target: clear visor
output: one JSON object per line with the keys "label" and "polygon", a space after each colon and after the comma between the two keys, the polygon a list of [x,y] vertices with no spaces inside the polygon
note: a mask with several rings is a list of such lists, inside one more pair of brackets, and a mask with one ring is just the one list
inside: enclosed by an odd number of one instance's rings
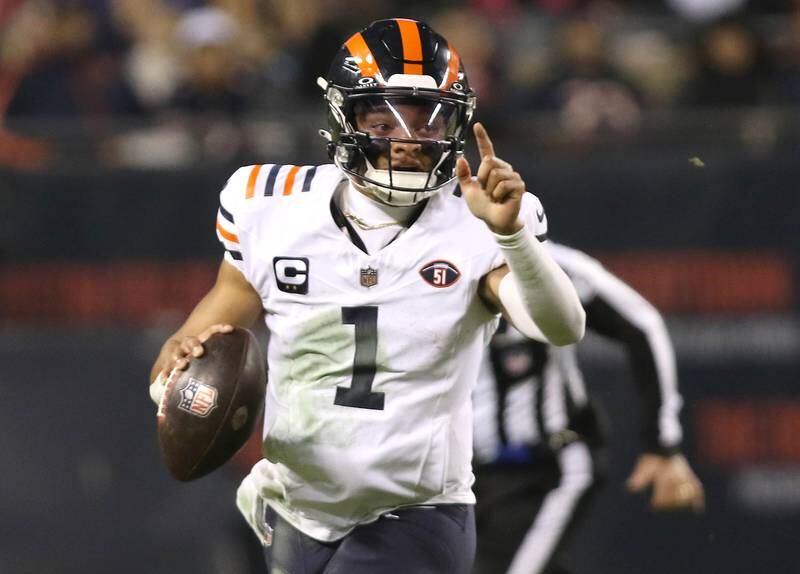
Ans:
{"label": "clear visor", "polygon": [[349,119],[353,129],[376,138],[407,139],[412,140],[444,140],[459,136],[462,128],[456,104],[432,97],[414,96],[369,95],[361,96],[351,96],[352,107]]}
{"label": "clear visor", "polygon": [[457,104],[433,97],[380,95],[352,96],[348,119],[353,131],[370,136],[361,142],[364,164],[352,167],[366,180],[399,191],[415,192],[434,189],[451,180],[455,159],[455,140],[461,136],[463,115]]}

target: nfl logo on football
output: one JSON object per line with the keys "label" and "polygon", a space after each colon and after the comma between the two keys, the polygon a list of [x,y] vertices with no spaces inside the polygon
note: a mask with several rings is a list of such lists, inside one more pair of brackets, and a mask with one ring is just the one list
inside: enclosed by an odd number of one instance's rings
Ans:
{"label": "nfl logo on football", "polygon": [[181,397],[178,406],[180,409],[196,416],[205,417],[217,406],[217,389],[205,384],[194,378],[190,378],[189,382],[184,388],[180,390]]}
{"label": "nfl logo on football", "polygon": [[378,270],[370,267],[365,268],[367,269],[360,269],[360,284],[365,287],[369,288],[376,285],[378,281]]}

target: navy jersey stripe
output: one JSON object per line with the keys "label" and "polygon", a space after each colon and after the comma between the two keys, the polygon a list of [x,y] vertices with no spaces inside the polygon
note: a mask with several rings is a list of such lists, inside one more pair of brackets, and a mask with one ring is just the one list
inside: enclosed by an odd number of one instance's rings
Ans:
{"label": "navy jersey stripe", "polygon": [[274,188],[277,177],[279,171],[282,166],[276,164],[271,167],[265,186],[264,192],[264,196],[272,196],[274,192]]}
{"label": "navy jersey stripe", "polygon": [[307,171],[305,175],[304,181],[302,187],[302,192],[307,192],[310,190],[311,182],[315,175],[317,168],[316,166],[311,166]]}
{"label": "navy jersey stripe", "polygon": [[233,215],[220,204],[219,209],[222,216],[231,223],[235,223]]}
{"label": "navy jersey stripe", "polygon": [[244,260],[241,252],[239,251],[231,250],[229,249],[225,251],[228,251],[234,260],[240,261]]}

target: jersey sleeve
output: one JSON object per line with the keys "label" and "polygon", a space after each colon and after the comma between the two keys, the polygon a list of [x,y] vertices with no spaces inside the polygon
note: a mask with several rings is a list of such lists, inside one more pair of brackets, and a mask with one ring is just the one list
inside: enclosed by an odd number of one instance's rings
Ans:
{"label": "jersey sleeve", "polygon": [[220,198],[216,221],[216,231],[217,237],[224,249],[224,260],[233,265],[241,272],[245,273],[244,262],[245,257],[244,240],[244,226],[242,225],[244,217],[242,201],[246,198],[248,181],[254,166],[247,166],[238,169],[229,179],[220,193]]}
{"label": "jersey sleeve", "polygon": [[673,345],[662,316],[655,307],[636,291],[606,269],[597,261],[584,253],[550,242],[549,251],[573,281],[584,306],[588,328],[623,345],[638,388],[642,406],[643,436],[646,451],[668,455],[679,450],[682,439],[682,429],[679,418],[682,400],[678,387],[675,355]]}
{"label": "jersey sleeve", "polygon": [[520,217],[526,228],[530,230],[541,242],[547,240],[548,226],[548,221],[543,207],[538,197],[530,193],[525,193],[522,198],[522,202],[520,212]]}

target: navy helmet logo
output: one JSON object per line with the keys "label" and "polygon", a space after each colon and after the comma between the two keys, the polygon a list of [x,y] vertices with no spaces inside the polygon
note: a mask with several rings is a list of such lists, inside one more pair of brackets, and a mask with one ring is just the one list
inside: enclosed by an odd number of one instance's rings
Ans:
{"label": "navy helmet logo", "polygon": [[451,263],[443,260],[438,260],[426,264],[419,272],[423,279],[432,286],[438,288],[444,288],[449,287],[456,283],[461,275],[460,271]]}

